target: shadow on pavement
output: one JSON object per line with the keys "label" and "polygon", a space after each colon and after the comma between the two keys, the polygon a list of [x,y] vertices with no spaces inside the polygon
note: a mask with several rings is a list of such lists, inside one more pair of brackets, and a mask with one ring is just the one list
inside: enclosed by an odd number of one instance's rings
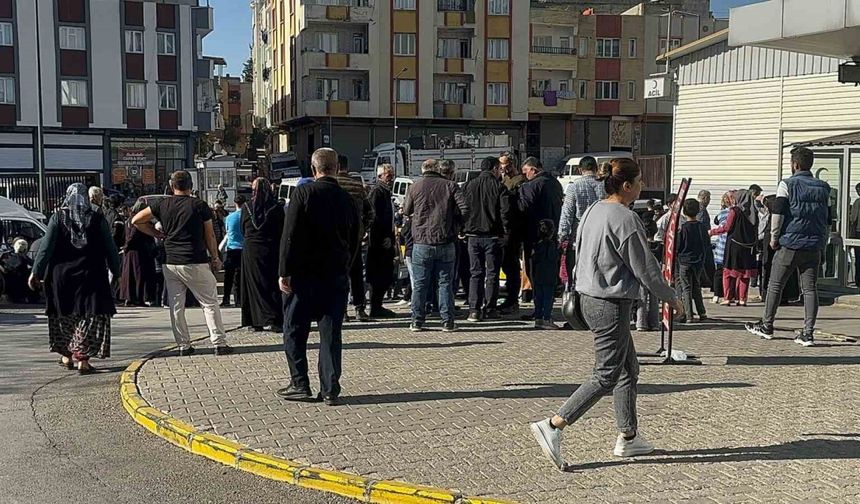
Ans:
{"label": "shadow on pavement", "polygon": [[572,465],[567,465],[566,472],[571,472],[634,464],[676,464],[707,463],[788,460],[837,459],[860,459],[860,440],[841,440],[812,439],[788,442],[783,444],[764,446],[671,451],[656,450],[651,456],[627,460],[618,460]]}
{"label": "shadow on pavement", "polygon": [[[743,365],[760,366],[783,365],[817,365],[821,366],[834,365],[860,365],[860,356],[727,356],[726,365]],[[852,346],[850,345],[827,345],[828,346]],[[822,347],[825,345],[816,345]]]}
{"label": "shadow on pavement", "polygon": [[[488,345],[499,345],[504,343],[499,341],[476,341],[472,342],[449,342],[451,343],[435,342],[395,343],[373,342],[347,342],[343,344],[343,350],[363,350],[386,349],[449,349]],[[282,344],[274,344],[270,345],[257,345],[235,346],[233,354],[245,354],[275,352],[281,352],[285,349]],[[308,350],[319,350],[319,344],[317,343],[308,343]],[[207,349],[199,349],[197,353],[204,354],[208,353],[213,354],[211,350],[207,352]],[[172,356],[176,356],[175,351]]]}
{"label": "shadow on pavement", "polygon": [[[528,388],[466,391],[438,391],[393,393],[389,394],[357,395],[343,398],[345,403],[351,405],[401,403],[406,403],[428,401],[464,399],[532,399],[567,398],[578,388],[579,384],[508,384],[509,387],[535,387]],[[755,386],[749,383],[722,382],[722,383],[662,384],[638,384],[638,394],[666,394],[708,389],[733,388],[745,388]]]}

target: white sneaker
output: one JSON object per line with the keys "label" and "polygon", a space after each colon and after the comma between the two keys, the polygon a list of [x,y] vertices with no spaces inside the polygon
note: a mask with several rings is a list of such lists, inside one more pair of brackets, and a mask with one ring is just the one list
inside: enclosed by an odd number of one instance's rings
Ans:
{"label": "white sneaker", "polygon": [[562,434],[562,429],[553,428],[550,424],[550,418],[539,422],[531,423],[530,428],[536,440],[539,444],[544,454],[555,464],[558,469],[563,470],[565,465],[560,452],[560,445]]}
{"label": "white sneaker", "polygon": [[402,299],[396,303],[396,306],[404,306],[411,305],[411,301],[410,300]]}
{"label": "white sneaker", "polygon": [[712,304],[719,304],[721,300],[721,298],[714,296],[712,299]]}
{"label": "white sneaker", "polygon": [[623,434],[619,434],[616,443],[613,454],[618,457],[630,457],[649,454],[654,451],[654,448],[641,434],[637,433],[636,437],[629,441],[624,438]]}

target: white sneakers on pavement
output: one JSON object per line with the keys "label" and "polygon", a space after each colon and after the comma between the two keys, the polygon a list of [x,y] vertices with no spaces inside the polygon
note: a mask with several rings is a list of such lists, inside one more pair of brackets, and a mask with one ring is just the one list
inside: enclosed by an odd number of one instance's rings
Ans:
{"label": "white sneakers on pavement", "polygon": [[559,470],[563,470],[565,465],[560,452],[560,444],[562,436],[562,429],[553,428],[550,424],[550,419],[546,419],[541,421],[530,424],[531,431],[543,452],[556,466]]}
{"label": "white sneakers on pavement", "polygon": [[624,438],[623,434],[619,434],[616,443],[613,454],[618,457],[630,457],[649,454],[654,451],[654,447],[640,434],[638,433],[633,439],[628,441]]}

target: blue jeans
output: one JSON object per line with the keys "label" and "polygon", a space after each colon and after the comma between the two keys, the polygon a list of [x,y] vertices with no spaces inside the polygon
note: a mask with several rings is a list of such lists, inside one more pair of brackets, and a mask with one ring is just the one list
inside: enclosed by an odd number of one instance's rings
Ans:
{"label": "blue jeans", "polygon": [[552,320],[552,312],[553,308],[555,291],[554,286],[547,284],[533,284],[535,312],[534,316],[536,320]]}
{"label": "blue jeans", "polygon": [[454,321],[454,287],[453,282],[455,266],[455,248],[454,243],[440,245],[429,245],[415,244],[413,249],[412,262],[412,269],[414,274],[412,304],[412,318],[414,323],[423,324],[426,319],[426,307],[429,293],[433,291],[432,286],[434,279],[438,278],[438,294],[440,311],[443,322]]}

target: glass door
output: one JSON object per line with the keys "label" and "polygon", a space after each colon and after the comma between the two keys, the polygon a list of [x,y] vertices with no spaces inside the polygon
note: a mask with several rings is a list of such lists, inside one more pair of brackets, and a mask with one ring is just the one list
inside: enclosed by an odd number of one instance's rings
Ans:
{"label": "glass door", "polygon": [[820,284],[838,287],[845,286],[846,272],[845,249],[839,237],[839,233],[842,228],[842,222],[845,217],[840,200],[843,186],[844,164],[844,156],[842,152],[836,153],[824,153],[816,152],[815,161],[812,172],[815,177],[828,183],[831,187],[830,200],[831,217],[830,224],[830,238],[824,252],[820,274]]}
{"label": "glass door", "polygon": [[846,213],[845,240],[848,262],[847,285],[854,288],[860,288],[860,149],[851,149],[849,156],[849,165],[846,189],[846,195],[843,200]]}

